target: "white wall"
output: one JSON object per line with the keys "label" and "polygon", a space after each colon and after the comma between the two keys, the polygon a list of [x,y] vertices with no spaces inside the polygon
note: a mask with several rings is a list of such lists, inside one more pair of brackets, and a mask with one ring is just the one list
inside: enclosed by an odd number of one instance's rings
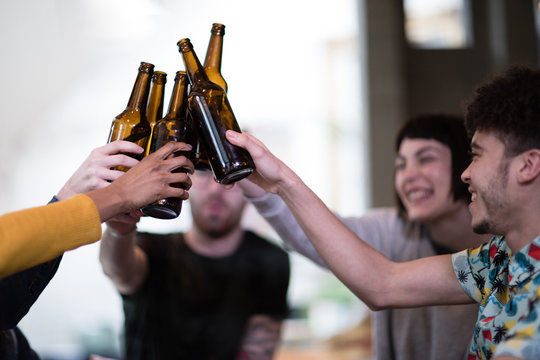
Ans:
{"label": "white wall", "polygon": [[[174,73],[184,68],[176,43],[181,38],[190,37],[200,58],[204,57],[212,22],[220,22],[226,25],[222,71],[229,85],[229,99],[241,127],[248,128],[289,165],[334,209],[346,214],[360,214],[367,204],[363,133],[360,39],[355,0],[337,0],[325,3],[306,0],[289,1],[209,0],[186,1],[158,0],[1,0],[0,4],[1,72],[0,140],[2,187],[0,194],[0,213],[46,203],[60,188],[93,148],[105,144],[112,119],[125,108],[140,61],[148,61],[169,74],[166,93],[170,94]],[[56,276],[21,324],[33,346],[39,353],[72,356],[79,351],[81,341],[97,341],[109,328],[113,333],[110,342],[116,343],[122,319],[119,296],[101,271],[97,258],[98,243],[66,253]],[[321,291],[319,285],[336,280],[304,259],[293,256],[290,302],[295,306],[313,302]],[[170,221],[144,219],[140,227],[154,231],[184,230],[190,224],[189,211],[186,205],[180,218]],[[274,238],[274,232],[249,208],[245,223]],[[324,336],[349,324],[338,319],[313,329],[313,334]]]}

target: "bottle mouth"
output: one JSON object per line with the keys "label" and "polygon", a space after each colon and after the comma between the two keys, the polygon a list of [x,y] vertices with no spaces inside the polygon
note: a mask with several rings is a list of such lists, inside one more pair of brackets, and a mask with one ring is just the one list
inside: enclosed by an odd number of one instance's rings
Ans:
{"label": "bottle mouth", "polygon": [[166,82],[167,75],[165,72],[161,71],[155,71],[152,78],[155,83],[160,84],[165,84]]}
{"label": "bottle mouth", "polygon": [[153,64],[146,62],[141,62],[140,64],[139,71],[151,73],[153,73],[154,68],[154,64]]}
{"label": "bottle mouth", "polygon": [[183,38],[177,42],[178,47],[181,52],[187,52],[192,50],[193,48],[193,47],[189,38]]}
{"label": "bottle mouth", "polygon": [[181,70],[176,72],[175,80],[185,77],[187,77],[187,75],[186,71]]}
{"label": "bottle mouth", "polygon": [[225,35],[225,25],[218,23],[214,23],[212,26],[211,32],[217,35]]}

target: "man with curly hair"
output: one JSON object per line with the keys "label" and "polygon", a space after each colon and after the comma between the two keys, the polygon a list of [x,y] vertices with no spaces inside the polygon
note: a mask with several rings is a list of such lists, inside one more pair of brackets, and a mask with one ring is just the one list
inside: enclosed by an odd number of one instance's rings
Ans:
{"label": "man with curly hair", "polygon": [[265,190],[280,196],[294,215],[325,264],[362,300],[374,310],[435,305],[463,304],[476,302],[480,304],[468,359],[540,359],[540,222],[537,218],[540,213],[540,70],[524,68],[513,68],[477,90],[467,109],[466,124],[471,136],[472,161],[461,176],[471,194],[470,210],[472,217],[471,224],[476,233],[499,234],[481,246],[452,254],[429,257],[403,262],[392,261],[371,247],[345,226],[303,182],[299,177],[252,135],[228,131],[228,138],[233,144],[246,148],[254,159],[257,170],[249,179]]}

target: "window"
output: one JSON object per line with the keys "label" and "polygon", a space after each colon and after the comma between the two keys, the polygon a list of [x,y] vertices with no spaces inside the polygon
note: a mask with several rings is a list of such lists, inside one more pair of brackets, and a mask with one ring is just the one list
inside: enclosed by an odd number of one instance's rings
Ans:
{"label": "window", "polygon": [[470,23],[469,0],[404,0],[405,28],[405,33],[407,41],[411,47],[423,49],[455,49],[466,48],[470,46],[472,42],[472,35]]}

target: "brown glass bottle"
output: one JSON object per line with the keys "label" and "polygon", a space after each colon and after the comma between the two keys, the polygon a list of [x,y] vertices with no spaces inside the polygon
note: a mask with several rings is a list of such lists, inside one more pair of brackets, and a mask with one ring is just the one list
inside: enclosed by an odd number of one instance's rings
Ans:
{"label": "brown glass bottle", "polygon": [[198,134],[202,139],[215,178],[219,183],[228,184],[235,182],[251,174],[256,169],[252,159],[247,151],[230,143],[225,136],[226,131],[230,129],[240,132],[240,128],[233,113],[224,89],[210,81],[192,48],[193,47],[189,39],[185,38],[178,42],[179,49],[182,55],[191,86],[188,103],[188,108],[193,119],[197,124]]}
{"label": "brown glass bottle", "polygon": [[225,33],[225,25],[217,23],[214,23],[211,29],[211,34],[203,66],[210,81],[220,86],[227,92],[227,84],[221,73],[221,68],[223,45],[223,40]]}
{"label": "brown glass bottle", "polygon": [[[176,74],[174,85],[167,113],[163,118],[158,121],[154,127],[149,149],[149,153],[153,153],[170,141],[190,143],[191,127],[188,121],[187,115],[188,79],[185,71],[178,71]],[[145,215],[162,219],[172,219],[178,217],[181,211],[182,205],[182,200],[178,198],[166,198],[144,207],[141,210]],[[171,156],[190,155],[184,152],[176,152]],[[186,172],[182,168],[174,170],[176,172]],[[180,186],[173,183],[173,186]]]}
{"label": "brown glass bottle", "polygon": [[[112,123],[108,139],[108,143],[118,140],[124,140],[133,142],[145,149],[151,132],[151,129],[146,117],[146,109],[148,98],[151,79],[153,73],[154,65],[146,62],[141,62],[138,70],[138,74],[129,99],[126,109],[115,118]],[[126,154],[139,160],[144,157],[144,152],[139,155],[131,154]],[[126,167],[118,167],[119,170],[128,171]]]}
{"label": "brown glass bottle", "polygon": [[196,170],[200,170],[211,171],[211,168],[207,153],[204,147],[204,143],[199,133],[198,126],[197,122],[193,120],[190,112],[188,110],[188,116],[191,127],[192,137],[191,135],[192,143],[192,148],[190,160],[192,161]]}
{"label": "brown glass bottle", "polygon": [[[164,98],[165,86],[167,79],[167,74],[162,71],[155,71],[152,78],[146,110],[146,117],[150,126],[152,131],[157,121],[161,119],[163,116]],[[149,154],[150,141],[149,140],[147,145],[145,155]],[[151,139],[152,135],[148,138]]]}

